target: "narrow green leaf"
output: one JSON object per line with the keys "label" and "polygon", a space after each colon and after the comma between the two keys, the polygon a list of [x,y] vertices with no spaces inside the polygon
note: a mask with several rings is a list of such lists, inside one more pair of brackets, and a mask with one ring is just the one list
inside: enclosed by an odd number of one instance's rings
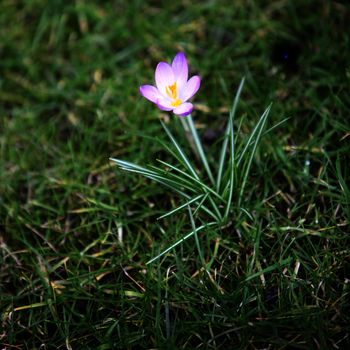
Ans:
{"label": "narrow green leaf", "polygon": [[158,160],[159,162],[172,169],[179,172],[183,175],[187,177],[197,184],[202,187],[202,189],[211,193],[218,198],[223,202],[225,202],[222,196],[221,196],[211,188],[209,187],[200,180],[196,178],[194,178],[190,175],[186,173],[174,166],[166,162],[159,160]]}
{"label": "narrow green leaf", "polygon": [[159,217],[156,219],[158,220],[166,217],[172,215],[186,207],[204,197],[204,195],[202,194],[194,198],[180,206],[174,209]]}
{"label": "narrow green leaf", "polygon": [[200,209],[207,198],[208,198],[209,194],[210,193],[206,193],[198,205],[193,214],[193,215],[197,215],[196,214]]}
{"label": "narrow green leaf", "polygon": [[185,154],[175,139],[171,133],[162,121],[161,120],[161,124],[169,137],[173,143],[178,153],[182,159],[186,166],[190,171],[194,177],[198,180],[199,180],[199,178],[197,174],[187,158]]}
{"label": "narrow green leaf", "polygon": [[[216,185],[217,191],[218,193],[220,190],[221,184],[223,171],[225,160],[225,156],[227,151],[227,147],[230,134],[231,127],[229,122],[227,126],[225,133],[219,160],[219,165],[217,179]],[[237,106],[244,84],[245,79],[244,77],[241,81],[235,96],[232,107],[230,111],[230,119],[234,120],[234,118],[236,111]]]}
{"label": "narrow green leaf", "polygon": [[203,253],[199,240],[195,223],[190,206],[188,206],[189,213],[192,229],[193,230],[196,244],[200,259],[201,262],[203,267],[207,267],[206,266]]}
{"label": "narrow green leaf", "polygon": [[267,267],[268,268],[263,269],[260,271],[249,276],[245,279],[246,282],[257,277],[261,276],[261,275],[272,271],[276,269],[278,269],[284,266],[289,264],[292,260],[292,257],[289,257],[285,259],[272,265]]}
{"label": "narrow green leaf", "polygon": [[[180,177],[155,167],[153,167],[156,171],[144,168],[133,163],[113,158],[109,159],[114,162],[122,169],[130,172],[137,173],[143,176],[159,183],[173,190],[178,193],[183,197],[187,199],[191,199],[191,196],[185,193],[183,190],[184,189],[190,190],[192,192],[198,193],[198,188],[193,187],[193,182],[189,182]],[[202,207],[204,211],[216,220],[219,218],[209,209],[203,205]],[[170,166],[168,163],[163,162],[165,165]],[[161,171],[163,173],[158,173]],[[191,177],[192,181],[194,179]],[[166,176],[163,174],[166,173]]]}
{"label": "narrow green leaf", "polygon": [[112,158],[110,159],[117,164],[122,169],[131,172],[140,174],[148,178],[154,179],[155,181],[162,180],[165,182],[171,183],[177,186],[180,190],[184,188],[188,189],[193,192],[197,192],[199,190],[193,187],[193,182],[188,181],[181,177],[158,168],[152,167],[153,170],[142,167],[136,164],[116,159]]}
{"label": "narrow green leaf", "polygon": [[185,121],[189,127],[190,130],[193,137],[193,139],[199,155],[205,168],[210,180],[214,186],[215,183],[214,178],[208,163],[207,158],[203,149],[202,144],[194,124],[193,121],[191,114],[185,118]]}
{"label": "narrow green leaf", "polygon": [[[195,232],[193,231],[192,231],[179,240],[166,249],[155,257],[148,261],[146,264],[147,265],[152,263],[161,257],[186,240],[194,235]],[[197,232],[207,227],[217,225],[217,223],[215,222],[210,222],[210,223],[203,225],[196,229],[196,232]]]}
{"label": "narrow green leaf", "polygon": [[[253,150],[251,151],[247,166],[246,167],[244,173],[240,190],[238,198],[238,202],[237,206],[239,207],[242,199],[249,172],[251,167],[252,161],[254,157],[256,149],[261,137],[262,131],[266,122],[268,116],[271,109],[272,104],[270,104],[261,117],[259,121],[257,126],[259,126],[257,129],[257,127],[253,130],[256,130],[257,135],[254,141],[253,146]],[[238,167],[238,163],[237,161],[237,165]]]}
{"label": "narrow green leaf", "polygon": [[261,134],[262,128],[262,126],[265,122],[271,108],[272,104],[270,104],[266,110],[264,112],[260,118],[258,122],[251,133],[249,138],[245,145],[245,146],[237,161],[237,169],[244,158],[246,153],[251,145],[255,143],[256,139],[256,134]]}
{"label": "narrow green leaf", "polygon": [[234,139],[234,134],[233,119],[233,115],[231,112],[229,120],[230,148],[230,171],[229,190],[229,194],[228,198],[224,215],[224,219],[226,220],[228,216],[231,205],[233,193],[234,185],[235,162],[235,158]]}
{"label": "narrow green leaf", "polygon": [[217,205],[211,196],[209,194],[208,198],[210,203],[217,215],[217,216],[220,220],[220,222],[222,218],[222,214],[221,214],[219,209]]}

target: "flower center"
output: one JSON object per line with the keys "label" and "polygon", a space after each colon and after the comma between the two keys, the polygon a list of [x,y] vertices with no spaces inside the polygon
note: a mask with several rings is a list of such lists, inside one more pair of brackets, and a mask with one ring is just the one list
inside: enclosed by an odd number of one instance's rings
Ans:
{"label": "flower center", "polygon": [[172,101],[171,104],[171,106],[175,107],[179,106],[182,102],[177,96],[177,90],[176,81],[175,83],[166,87],[166,92],[169,97]]}
{"label": "flower center", "polygon": [[166,92],[168,96],[172,99],[176,99],[177,97],[177,90],[176,81],[175,83],[166,87]]}

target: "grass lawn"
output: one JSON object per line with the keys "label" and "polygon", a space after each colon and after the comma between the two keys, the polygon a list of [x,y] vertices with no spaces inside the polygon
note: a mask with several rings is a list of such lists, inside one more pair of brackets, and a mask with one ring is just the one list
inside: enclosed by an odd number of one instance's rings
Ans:
{"label": "grass lawn", "polygon": [[[1,349],[196,349],[347,349],[350,345],[350,167],[350,31],[350,4],[345,0],[202,1],[172,0],[157,1],[123,0],[106,1],[2,0],[0,6],[0,337]],[[244,182],[237,183],[230,200],[225,222],[211,227],[208,212],[183,209],[162,219],[157,218],[187,202],[175,192],[140,175],[125,172],[108,160],[113,157],[145,166],[159,165],[158,159],[178,166],[178,161],[166,150],[173,147],[159,120],[163,121],[188,155],[202,182],[210,184],[204,168],[189,146],[178,116],[160,110],[140,96],[138,86],[153,82],[155,66],[161,61],[169,62],[179,50],[186,53],[191,75],[199,74],[203,82],[194,100],[193,119],[210,166],[216,177],[221,146],[233,99],[243,76],[245,81],[234,119],[235,139],[238,154],[245,147],[264,110],[273,103],[266,124],[246,174],[247,162],[238,167],[235,176]],[[196,235],[180,242],[195,227],[201,227]],[[165,254],[158,256],[177,242],[181,243]]]}

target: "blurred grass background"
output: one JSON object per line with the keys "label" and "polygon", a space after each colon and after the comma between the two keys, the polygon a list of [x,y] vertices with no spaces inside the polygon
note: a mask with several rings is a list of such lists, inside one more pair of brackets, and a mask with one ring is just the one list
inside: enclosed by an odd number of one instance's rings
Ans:
{"label": "blurred grass background", "polygon": [[[125,1],[28,1],[4,0],[0,2],[0,287],[0,341],[6,349],[109,349],[116,348],[346,349],[349,344],[349,213],[350,63],[349,2],[340,0],[220,1]],[[180,49],[186,53],[192,74],[201,75],[202,85],[195,99],[194,119],[211,161],[215,164],[215,145],[227,120],[230,105],[241,77],[247,77],[236,119],[245,116],[240,137],[244,138],[268,104],[274,102],[269,127],[289,116],[288,121],[263,139],[255,159],[245,199],[245,209],[252,215],[217,232],[203,232],[201,238],[206,260],[214,259],[211,276],[204,273],[191,239],[162,260],[145,267],[145,262],[188,232],[190,226],[186,213],[158,222],[156,218],[179,203],[177,196],[143,178],[122,173],[108,165],[110,155],[146,165],[167,156],[158,143],[144,138],[140,134],[166,139],[157,119],[163,119],[176,128],[175,117],[163,113],[138,95],[138,86],[153,81],[154,68],[159,61],[169,61]]]}

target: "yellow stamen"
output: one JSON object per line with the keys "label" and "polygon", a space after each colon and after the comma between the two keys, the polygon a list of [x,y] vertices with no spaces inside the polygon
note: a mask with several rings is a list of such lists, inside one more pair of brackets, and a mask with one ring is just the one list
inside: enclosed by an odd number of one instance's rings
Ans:
{"label": "yellow stamen", "polygon": [[174,101],[171,102],[171,106],[174,107],[178,107],[182,102],[177,96],[177,90],[176,81],[175,83],[166,87],[166,92],[169,97]]}
{"label": "yellow stamen", "polygon": [[177,106],[181,105],[182,101],[181,100],[176,98],[172,103],[171,101],[171,106],[175,107],[179,107]]}
{"label": "yellow stamen", "polygon": [[170,85],[166,87],[166,92],[169,97],[173,99],[176,99],[177,97],[177,91],[176,82],[172,85]]}

